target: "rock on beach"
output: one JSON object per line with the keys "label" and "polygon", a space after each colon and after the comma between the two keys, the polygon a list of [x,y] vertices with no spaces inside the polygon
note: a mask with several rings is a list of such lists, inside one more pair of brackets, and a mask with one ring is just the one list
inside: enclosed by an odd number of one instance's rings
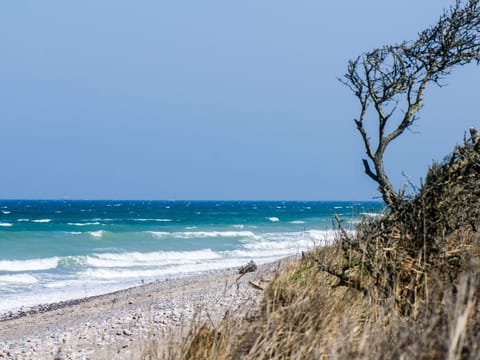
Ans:
{"label": "rock on beach", "polygon": [[227,310],[240,316],[250,310],[254,309],[261,297],[262,292],[251,286],[249,282],[265,285],[287,259],[278,262],[261,265],[256,272],[248,273],[238,279],[238,269],[221,270],[182,278],[168,279],[104,295],[64,302],[38,306],[0,315],[0,359],[131,359],[154,340],[160,344],[166,344],[186,333],[193,319],[200,320],[208,318],[219,322]]}

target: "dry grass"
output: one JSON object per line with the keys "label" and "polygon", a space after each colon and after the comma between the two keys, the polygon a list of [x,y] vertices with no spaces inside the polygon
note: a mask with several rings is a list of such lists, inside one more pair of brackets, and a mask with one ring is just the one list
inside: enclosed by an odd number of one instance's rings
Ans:
{"label": "dry grass", "polygon": [[337,278],[324,272],[318,267],[317,259],[339,257],[338,248],[334,247],[318,249],[291,263],[270,285],[265,291],[261,308],[241,319],[228,317],[215,326],[205,322],[195,324],[180,345],[161,356],[145,357],[151,359],[320,359],[461,359],[480,358],[480,319],[479,308],[480,268],[476,266],[460,276],[454,287],[442,287],[440,281],[430,288],[437,301],[427,304],[423,302],[416,318],[400,314],[394,298],[375,298],[362,292],[346,286],[337,286],[339,282]]}
{"label": "dry grass", "polygon": [[154,358],[191,360],[214,359],[428,359],[480,359],[480,236],[478,231],[480,214],[480,140],[475,135],[454,150],[443,164],[433,166],[429,171],[426,182],[413,198],[407,199],[396,213],[387,213],[380,219],[366,220],[359,225],[355,237],[341,231],[336,243],[328,247],[318,248],[291,262],[265,289],[261,307],[242,318],[227,316],[219,323],[198,322],[193,324],[188,334],[174,350],[163,356]]}

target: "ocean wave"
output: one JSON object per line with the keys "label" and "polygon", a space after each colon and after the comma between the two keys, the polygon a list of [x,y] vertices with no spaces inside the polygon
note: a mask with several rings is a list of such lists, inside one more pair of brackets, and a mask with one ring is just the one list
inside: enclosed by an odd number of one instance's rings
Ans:
{"label": "ocean wave", "polygon": [[305,224],[305,221],[299,220],[294,220],[296,221],[291,221],[288,223],[293,224]]}
{"label": "ocean wave", "polygon": [[317,245],[325,245],[332,242],[338,235],[337,231],[333,230],[307,230],[309,231],[305,231],[305,235],[312,241]]}
{"label": "ocean wave", "polygon": [[84,279],[93,280],[114,281],[138,279],[136,280],[153,279],[173,275],[177,276],[181,274],[196,273],[227,268],[240,266],[244,264],[245,260],[243,259],[232,259],[225,258],[221,259],[218,259],[211,262],[182,264],[182,265],[153,269],[108,269],[104,268],[96,269],[88,269],[80,274],[80,278]]}
{"label": "ocean wave", "polygon": [[143,222],[170,222],[174,221],[172,219],[164,218],[141,218],[137,219],[133,219],[134,221]]}
{"label": "ocean wave", "polygon": [[39,223],[48,223],[52,221],[51,219],[38,219],[36,220],[31,220],[32,222]]}
{"label": "ocean wave", "polygon": [[2,213],[6,215],[11,214],[11,211],[3,210],[2,209]]}
{"label": "ocean wave", "polygon": [[268,220],[272,222],[278,222],[280,221],[278,217],[269,217]]}
{"label": "ocean wave", "polygon": [[246,239],[242,241],[244,244],[244,248],[252,250],[265,249],[274,250],[290,248],[294,253],[297,249],[306,250],[311,248],[314,246],[321,246],[329,244],[335,239],[336,231],[330,230],[308,230],[308,231],[276,233],[268,233],[262,234],[262,236],[255,239]]}
{"label": "ocean wave", "polygon": [[156,269],[142,270],[133,270],[121,269],[123,270],[106,269],[100,268],[102,269],[88,269],[83,272],[79,274],[81,278],[91,280],[115,280],[136,278],[141,279],[145,277],[151,277],[160,276],[164,274],[163,270]]}
{"label": "ocean wave", "polygon": [[8,223],[0,223],[0,227],[12,227],[13,225],[14,224]]}
{"label": "ocean wave", "polygon": [[17,219],[17,222],[29,222],[30,220],[31,219],[22,218],[21,219]]}
{"label": "ocean wave", "polygon": [[104,236],[105,231],[103,230],[98,230],[100,231],[95,231],[89,232],[87,233],[93,237],[98,238],[102,238],[103,234]]}
{"label": "ocean wave", "polygon": [[[264,262],[292,255],[299,254],[303,250],[307,250],[300,248],[293,248],[294,249],[287,247],[283,248],[279,248],[272,250],[272,248],[260,249],[238,250],[233,250],[225,252],[225,253],[229,258],[230,261],[236,260],[247,259],[255,259],[256,262]],[[243,260],[242,266],[246,260]]]}
{"label": "ocean wave", "polygon": [[360,213],[361,216],[369,217],[374,218],[380,217],[384,216],[380,213],[364,212]]}
{"label": "ocean wave", "polygon": [[156,237],[161,238],[166,237],[170,237],[182,239],[195,238],[207,238],[226,237],[233,238],[231,237],[250,238],[258,238],[257,235],[250,231],[197,231],[175,232],[168,232],[146,231]]}
{"label": "ocean wave", "polygon": [[135,267],[156,266],[160,266],[193,263],[221,258],[221,255],[209,249],[194,251],[165,251],[145,253],[136,252],[115,254],[111,253],[99,254],[95,254],[86,257],[86,265],[99,268],[118,268]]}
{"label": "ocean wave", "polygon": [[57,268],[68,269],[75,269],[84,268],[88,266],[87,261],[87,256],[67,256],[59,259]]}
{"label": "ocean wave", "polygon": [[34,276],[29,274],[17,274],[13,275],[4,275],[0,276],[0,284],[5,284],[9,285],[18,284],[33,284],[38,283],[39,280]]}
{"label": "ocean wave", "polygon": [[100,222],[88,222],[84,223],[67,223],[67,225],[76,226],[87,226],[96,225],[100,225]]}
{"label": "ocean wave", "polygon": [[[183,274],[190,274],[214,270],[233,268],[243,265],[247,259],[252,259],[252,253],[246,252],[244,256],[239,256],[242,252],[236,252],[237,257],[221,257],[210,261],[179,264],[179,265],[153,269],[124,269],[106,268],[88,269],[81,273],[79,277],[86,280],[103,281],[113,281],[111,282],[126,280],[145,280],[175,275],[176,276]],[[264,253],[262,258],[258,258],[256,262],[260,264],[277,259],[282,256],[269,255]],[[230,254],[236,254],[233,250]]]}
{"label": "ocean wave", "polygon": [[59,259],[58,257],[53,257],[49,258],[38,259],[24,260],[0,260],[0,271],[14,272],[25,271],[32,271],[53,269],[57,267]]}
{"label": "ocean wave", "polygon": [[253,242],[245,244],[244,246],[246,249],[257,250],[268,250],[269,252],[272,250],[290,250],[295,251],[293,250],[300,249],[305,250],[312,247],[312,241],[307,238],[293,241],[272,241],[264,240],[257,242]]}

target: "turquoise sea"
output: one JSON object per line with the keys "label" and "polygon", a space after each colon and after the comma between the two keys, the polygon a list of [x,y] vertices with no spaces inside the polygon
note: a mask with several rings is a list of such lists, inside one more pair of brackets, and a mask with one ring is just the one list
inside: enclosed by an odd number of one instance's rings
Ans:
{"label": "turquoise sea", "polygon": [[213,201],[62,201],[0,200],[0,313],[25,307],[101,294],[161,279],[244,265],[251,260],[261,263],[296,254],[313,246],[327,243],[333,239],[333,215],[338,214],[352,224],[364,216],[378,213],[383,205],[378,202],[315,202]]}

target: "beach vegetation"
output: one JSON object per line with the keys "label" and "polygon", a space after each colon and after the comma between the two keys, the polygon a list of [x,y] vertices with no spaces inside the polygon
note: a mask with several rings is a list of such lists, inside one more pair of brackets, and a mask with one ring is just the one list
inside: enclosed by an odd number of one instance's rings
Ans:
{"label": "beach vegetation", "polygon": [[[367,158],[363,160],[365,171],[377,184],[388,209],[382,216],[362,219],[354,233],[345,230],[342,219],[338,218],[338,236],[332,245],[316,248],[291,261],[280,270],[264,291],[260,308],[253,308],[241,317],[228,314],[219,322],[195,324],[180,342],[177,352],[170,353],[165,358],[174,359],[480,359],[480,138],[476,129],[472,129],[443,161],[431,165],[423,183],[410,195],[394,189],[384,169],[383,156],[386,148],[418,119],[426,87],[431,83],[439,85],[452,68],[480,60],[480,14],[477,0],[457,2],[442,14],[437,24],[420,33],[417,40],[380,48],[364,54],[350,62],[344,81],[351,88],[361,105],[360,117],[355,122],[364,142]],[[373,113],[378,122],[377,140],[375,146],[365,126]]]}

